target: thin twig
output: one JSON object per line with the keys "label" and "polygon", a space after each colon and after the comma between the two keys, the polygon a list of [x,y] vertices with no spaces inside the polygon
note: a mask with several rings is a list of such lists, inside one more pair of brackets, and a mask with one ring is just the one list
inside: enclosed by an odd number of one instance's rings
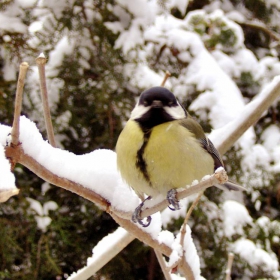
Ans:
{"label": "thin twig", "polygon": [[259,21],[249,21],[243,22],[235,21],[242,27],[248,27],[261,30],[264,33],[274,40],[279,41],[280,41],[280,36],[275,32],[267,28],[267,26],[263,24]]}
{"label": "thin twig", "polygon": [[178,268],[185,277],[188,280],[196,280],[195,278],[192,270],[189,263],[187,262],[185,258],[182,258],[182,259],[179,264],[178,267]]}
{"label": "thin twig", "polygon": [[195,207],[196,207],[204,192],[205,191],[201,191],[198,195],[194,202],[192,204],[187,213],[183,224],[181,228],[180,245],[182,246],[183,250],[183,254],[170,268],[172,269],[178,267],[180,267],[182,262],[185,260],[185,256],[184,243],[186,232],[186,226],[189,219]]}
{"label": "thin twig", "polygon": [[234,254],[230,252],[228,255],[228,259],[226,272],[226,276],[225,280],[231,280],[231,272],[234,256]]}
{"label": "thin twig", "polygon": [[167,80],[171,75],[172,74],[168,71],[166,71],[165,76],[161,84],[162,88],[164,86]]}
{"label": "thin twig", "polygon": [[186,226],[189,219],[195,207],[196,207],[200,200],[204,192],[205,191],[201,191],[198,195],[196,199],[193,202],[187,213],[183,224],[181,228],[182,228],[181,231],[181,236],[180,243],[183,249],[184,247],[184,240],[186,232]]}
{"label": "thin twig", "polygon": [[172,280],[171,276],[169,270],[170,272],[170,270],[167,266],[165,262],[164,258],[161,253],[157,250],[155,249],[154,251],[156,255],[158,261],[160,265],[160,266],[165,278],[165,280]]}
{"label": "thin twig", "polygon": [[34,273],[34,279],[37,279],[38,278],[39,270],[40,270],[41,258],[42,245],[44,237],[44,235],[42,234],[38,242],[37,248],[36,261],[36,267]]}
{"label": "thin twig", "polygon": [[48,95],[46,82],[45,69],[46,59],[43,53],[41,53],[36,59],[36,63],[38,67],[40,80],[41,98],[42,96],[43,109],[45,122],[49,143],[54,147],[56,146],[55,143],[54,133],[51,118],[50,109],[48,99]]}
{"label": "thin twig", "polygon": [[[227,178],[225,170],[221,169],[221,170],[216,171],[216,173],[210,176],[206,179],[201,181],[197,184],[190,186],[187,188],[183,190],[177,192],[177,199],[180,200],[191,195],[198,193],[214,185],[218,184],[222,184],[226,182]],[[143,207],[141,214],[141,219],[143,219],[156,213],[157,212],[164,210],[165,208],[169,206],[169,202],[165,199],[164,200],[158,203],[157,204],[147,208]],[[123,218],[130,219],[132,214],[127,212],[126,213],[119,211],[115,209],[112,209],[115,213]],[[222,177],[223,181],[220,181]]]}
{"label": "thin twig", "polygon": [[13,124],[11,132],[11,141],[12,145],[17,146],[19,143],[19,120],[21,112],[22,104],[22,100],[24,83],[27,71],[29,66],[27,62],[22,62],[20,65],[19,71],[19,75],[17,85],[14,115]]}

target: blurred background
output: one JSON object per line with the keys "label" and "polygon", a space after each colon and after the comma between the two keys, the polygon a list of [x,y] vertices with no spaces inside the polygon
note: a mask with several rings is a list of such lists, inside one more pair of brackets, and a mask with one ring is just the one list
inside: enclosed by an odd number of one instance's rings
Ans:
{"label": "blurred background", "polygon": [[[101,148],[114,149],[119,134],[141,92],[149,87],[160,85],[167,70],[172,74],[166,85],[179,99],[187,109],[202,125],[205,131],[210,135],[240,115],[244,107],[280,73],[280,21],[280,2],[257,0],[105,0],[60,0],[1,0],[0,5],[0,120],[2,124],[12,125],[13,109],[19,64],[26,60],[30,65],[24,90],[23,114],[34,121],[46,139],[40,92],[38,70],[34,59],[43,51],[48,60],[46,68],[48,92],[57,146],[79,155]],[[259,121],[223,157],[230,177],[248,188],[248,193],[230,196],[214,188],[209,188],[193,213],[190,222],[193,238],[200,257],[202,275],[207,279],[224,279],[228,252],[233,251],[235,255],[231,279],[279,279],[280,241],[280,139],[279,112],[280,104],[278,100],[267,110]],[[19,195],[0,205],[0,279],[65,279],[73,272],[83,267],[93,248],[101,238],[114,231],[118,226],[111,217],[83,198],[43,181],[23,166],[17,165],[15,169],[17,187],[21,190]],[[152,249],[136,240],[90,279],[164,279]],[[165,223],[165,227],[175,233],[179,230],[184,218],[183,214]],[[49,216],[49,223],[42,227],[37,220]],[[190,205],[192,197],[184,203]]]}

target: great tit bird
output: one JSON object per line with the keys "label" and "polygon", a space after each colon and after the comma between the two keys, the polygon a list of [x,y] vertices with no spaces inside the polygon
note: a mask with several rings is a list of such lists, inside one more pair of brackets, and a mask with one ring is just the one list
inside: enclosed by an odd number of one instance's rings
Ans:
{"label": "great tit bird", "polygon": [[[163,87],[152,87],[142,93],[129,119],[119,137],[116,145],[117,161],[117,165],[122,177],[134,190],[142,199],[144,194],[153,197],[159,194],[167,195],[167,199],[173,206],[174,210],[179,208],[179,206],[174,189],[181,188],[191,184],[195,180],[201,180],[204,176],[212,174],[219,167],[224,167],[221,157],[211,141],[206,137],[202,128],[199,123],[195,121],[181,105],[172,92]],[[146,225],[139,219],[142,205],[133,215],[133,221],[138,222],[145,226],[149,225],[151,218]],[[240,190],[239,186],[229,182],[223,185],[223,187],[230,190]]]}

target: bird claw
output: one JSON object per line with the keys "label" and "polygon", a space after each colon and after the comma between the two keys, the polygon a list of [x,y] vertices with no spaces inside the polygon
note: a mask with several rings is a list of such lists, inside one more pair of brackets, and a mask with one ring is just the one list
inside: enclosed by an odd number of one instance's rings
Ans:
{"label": "bird claw", "polygon": [[169,203],[170,204],[174,207],[168,206],[170,210],[175,211],[175,210],[179,210],[180,208],[179,202],[177,198],[177,193],[176,189],[172,189],[168,191],[167,195],[167,199]]}
{"label": "bird claw", "polygon": [[144,227],[148,227],[150,224],[152,219],[151,216],[146,217],[146,223],[143,222],[143,218],[142,220],[141,217],[142,207],[143,207],[146,200],[151,198],[150,196],[148,197],[141,203],[139,205],[135,210],[132,216],[132,220],[134,223],[138,223]]}

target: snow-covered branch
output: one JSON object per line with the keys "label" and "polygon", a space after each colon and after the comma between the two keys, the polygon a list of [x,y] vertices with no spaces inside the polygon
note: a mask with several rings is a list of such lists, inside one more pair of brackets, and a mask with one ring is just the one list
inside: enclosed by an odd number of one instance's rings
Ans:
{"label": "snow-covered branch", "polygon": [[243,135],[245,131],[253,125],[260,119],[263,114],[273,103],[280,95],[280,76],[276,76],[271,83],[260,92],[250,103],[246,105],[244,109],[238,117],[220,130],[216,132],[214,138],[220,140],[213,141],[216,147],[222,155],[229,150],[236,141]]}

